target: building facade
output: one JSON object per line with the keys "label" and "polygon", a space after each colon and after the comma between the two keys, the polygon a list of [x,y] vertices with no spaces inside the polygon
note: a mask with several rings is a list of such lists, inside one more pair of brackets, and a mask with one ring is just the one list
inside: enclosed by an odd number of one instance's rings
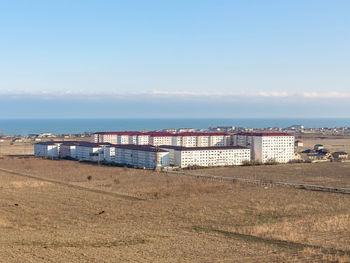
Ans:
{"label": "building facade", "polygon": [[41,157],[53,158],[57,158],[59,157],[60,147],[63,142],[57,141],[53,141],[51,142],[41,142],[34,144],[34,156]]}
{"label": "building facade", "polygon": [[194,166],[211,167],[217,166],[236,165],[242,165],[246,161],[250,161],[250,149],[244,147],[236,146],[228,146],[206,147],[192,147],[170,146],[164,146],[159,147],[169,152],[169,159],[170,165],[176,166],[182,168]]}
{"label": "building facade", "polygon": [[169,166],[169,152],[166,151],[153,146],[145,145],[119,145],[114,147],[114,156],[111,156],[111,161],[115,163],[128,165],[137,166],[148,168],[152,168]]}
{"label": "building facade", "polygon": [[59,157],[62,158],[68,158],[77,159],[76,148],[78,144],[77,142],[65,142],[60,145],[59,153]]}
{"label": "building facade", "polygon": [[198,147],[221,146],[230,146],[230,138],[229,134],[221,132],[187,132],[177,133],[161,132],[157,131],[149,132],[125,131],[123,132],[99,132],[92,135],[91,142],[96,143],[108,143],[120,145],[132,144],[137,145],[154,145],[152,146],[169,145],[187,147]]}
{"label": "building facade", "polygon": [[79,142],[77,146],[76,147],[76,157],[75,159],[87,161],[92,161],[96,162],[105,161],[105,149],[111,144],[105,143],[95,143],[83,142]]}
{"label": "building facade", "polygon": [[240,146],[245,146],[251,148],[251,156],[252,160],[263,163],[274,161],[280,163],[286,163],[290,161],[294,160],[294,136],[290,134],[281,132],[282,133],[241,133],[233,135],[233,141],[235,145]]}

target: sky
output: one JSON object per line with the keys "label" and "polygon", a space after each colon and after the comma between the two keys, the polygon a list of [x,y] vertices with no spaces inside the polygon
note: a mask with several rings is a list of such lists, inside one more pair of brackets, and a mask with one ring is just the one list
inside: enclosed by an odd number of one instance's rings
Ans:
{"label": "sky", "polygon": [[350,1],[346,0],[182,0],[173,1],[161,0],[136,1],[100,0],[62,0],[58,1],[36,0],[0,0],[0,118],[190,118],[219,118],[256,117],[263,118],[304,117],[349,117],[350,83]]}

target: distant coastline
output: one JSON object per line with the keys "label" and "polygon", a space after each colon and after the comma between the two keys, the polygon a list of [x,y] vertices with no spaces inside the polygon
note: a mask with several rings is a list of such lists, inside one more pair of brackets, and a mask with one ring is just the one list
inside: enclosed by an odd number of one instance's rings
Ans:
{"label": "distant coastline", "polygon": [[0,119],[0,130],[3,135],[21,135],[36,134],[44,132],[50,132],[56,134],[66,134],[101,131],[120,131],[124,130],[145,131],[186,127],[185,128],[205,129],[210,127],[223,126],[229,126],[253,128],[257,128],[278,127],[283,128],[299,124],[308,127],[317,128],[326,127],[330,128],[337,127],[350,127],[350,118],[268,118],[264,119],[260,118],[224,118],[192,119],[188,118],[170,119],[138,119],[133,119]]}

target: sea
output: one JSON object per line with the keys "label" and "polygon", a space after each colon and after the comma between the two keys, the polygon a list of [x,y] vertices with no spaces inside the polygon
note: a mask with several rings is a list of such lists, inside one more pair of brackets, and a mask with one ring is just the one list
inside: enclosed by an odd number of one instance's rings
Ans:
{"label": "sea", "polygon": [[107,131],[123,131],[127,130],[134,131],[146,131],[166,129],[186,128],[205,129],[210,127],[225,126],[229,126],[253,128],[261,128],[276,127],[285,128],[294,125],[303,125],[310,128],[335,127],[350,127],[350,118],[315,118],[311,119],[303,118],[281,118],[277,119],[273,118],[240,118],[232,119],[212,118],[190,119],[192,118],[148,119],[138,119],[134,118],[132,119],[0,119],[0,132],[4,135],[20,135],[24,136],[32,134],[39,134],[45,132],[50,132],[54,134],[72,134],[88,132]]}

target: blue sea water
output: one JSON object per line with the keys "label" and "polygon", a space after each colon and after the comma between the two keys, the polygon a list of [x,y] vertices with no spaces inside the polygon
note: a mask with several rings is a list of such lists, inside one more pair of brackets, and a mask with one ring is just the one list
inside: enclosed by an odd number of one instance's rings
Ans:
{"label": "blue sea water", "polygon": [[120,131],[124,130],[143,131],[158,130],[168,128],[196,128],[196,129],[220,126],[230,126],[256,128],[277,127],[285,128],[289,126],[298,124],[313,128],[322,127],[350,127],[350,118],[330,118],[300,119],[287,118],[283,119],[258,119],[248,118],[246,119],[0,119],[0,131],[5,135],[21,135],[36,134],[44,132],[50,132],[56,134],[63,134],[89,132],[104,131]]}

